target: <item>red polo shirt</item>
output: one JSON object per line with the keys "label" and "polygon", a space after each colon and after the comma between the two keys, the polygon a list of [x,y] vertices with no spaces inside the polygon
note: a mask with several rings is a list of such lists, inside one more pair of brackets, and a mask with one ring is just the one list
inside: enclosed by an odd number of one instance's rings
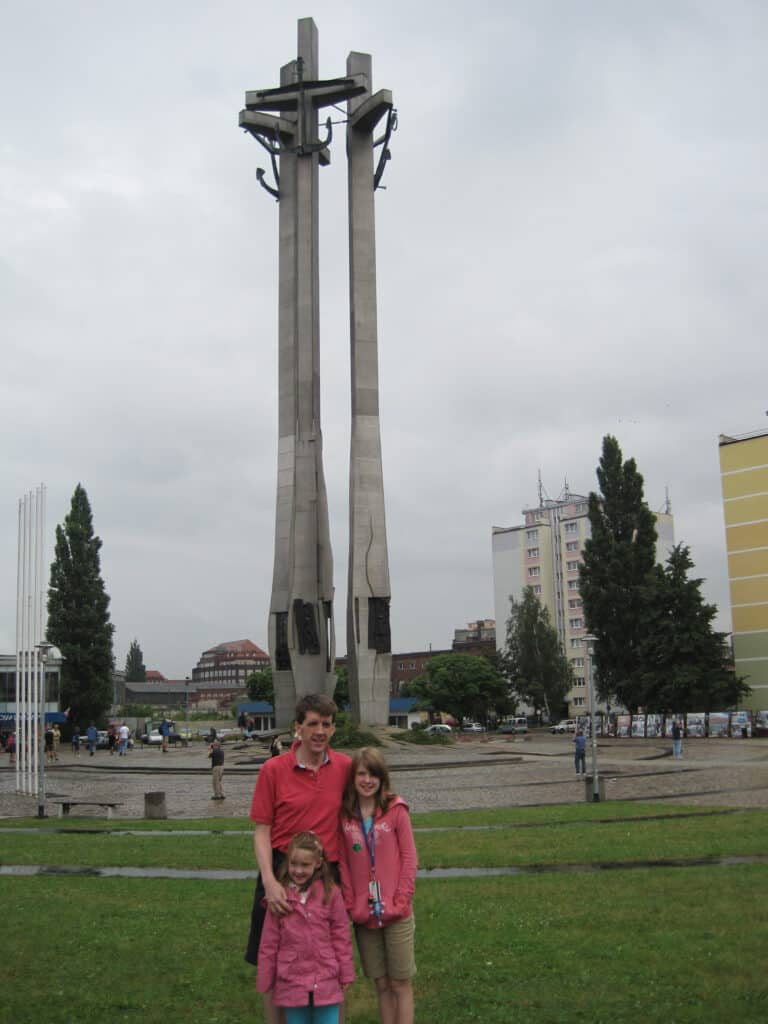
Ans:
{"label": "red polo shirt", "polygon": [[293,836],[298,832],[309,830],[317,833],[323,843],[328,861],[338,861],[338,821],[342,798],[349,775],[351,760],[347,755],[329,750],[326,762],[317,770],[300,766],[292,750],[277,757],[271,758],[262,765],[253,795],[250,817],[253,822],[270,825],[271,847],[285,852]]}

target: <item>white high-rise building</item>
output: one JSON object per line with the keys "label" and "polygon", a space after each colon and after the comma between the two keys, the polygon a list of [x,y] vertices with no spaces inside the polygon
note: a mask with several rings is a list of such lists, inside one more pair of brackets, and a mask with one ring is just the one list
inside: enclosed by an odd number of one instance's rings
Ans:
{"label": "white high-rise building", "polygon": [[[510,527],[492,527],[492,542],[495,614],[497,625],[497,648],[502,649],[506,639],[506,626],[510,610],[510,596],[519,602],[525,586],[531,586],[549,613],[574,672],[575,685],[568,696],[569,715],[583,714],[588,705],[583,638],[587,632],[579,589],[579,571],[584,543],[591,533],[588,515],[588,497],[565,490],[557,500],[541,498],[538,507],[523,510],[524,524]],[[657,546],[656,560],[663,563],[674,543],[674,524],[668,501],[664,512],[656,513]]]}

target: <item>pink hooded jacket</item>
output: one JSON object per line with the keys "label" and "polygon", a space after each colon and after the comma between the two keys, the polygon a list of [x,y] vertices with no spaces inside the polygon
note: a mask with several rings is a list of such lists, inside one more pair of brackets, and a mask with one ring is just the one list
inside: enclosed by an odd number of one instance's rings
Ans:
{"label": "pink hooded jacket", "polygon": [[271,991],[273,1005],[291,1007],[308,1005],[310,991],[315,1005],[334,1005],[343,1001],[343,985],[352,983],[355,978],[349,923],[340,891],[335,886],[327,904],[323,902],[324,893],[322,881],[315,881],[305,895],[292,886],[285,888],[292,910],[282,918],[267,912],[258,955],[257,992]]}
{"label": "pink hooded jacket", "polygon": [[[383,907],[382,926],[411,917],[417,867],[417,856],[407,805],[400,797],[395,797],[384,814],[377,810],[374,820],[375,838],[375,876],[380,885]],[[347,818],[343,813],[340,819],[339,865],[345,905],[354,923],[372,928],[379,927],[379,920],[371,911],[368,901],[368,889],[371,873],[369,853],[359,820]]]}

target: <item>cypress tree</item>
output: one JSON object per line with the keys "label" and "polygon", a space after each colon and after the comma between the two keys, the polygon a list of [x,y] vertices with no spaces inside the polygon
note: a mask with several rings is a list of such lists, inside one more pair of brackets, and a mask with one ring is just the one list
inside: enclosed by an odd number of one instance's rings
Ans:
{"label": "cypress tree", "polygon": [[588,629],[598,638],[595,647],[596,679],[600,696],[604,699],[615,698],[631,711],[641,703],[638,676],[642,669],[641,646],[648,634],[649,624],[646,614],[646,588],[656,561],[656,540],[655,517],[646,504],[643,494],[643,479],[633,458],[623,462],[621,449],[615,437],[608,435],[603,438],[602,456],[596,472],[601,493],[590,492],[588,511],[592,537],[586,540],[580,572],[580,590]]}
{"label": "cypress tree", "polygon": [[70,511],[63,524],[56,527],[55,559],[52,563],[48,596],[48,616],[47,639],[60,649],[65,659],[62,668],[62,704],[72,708],[72,718],[83,727],[101,718],[111,704],[113,658],[112,643],[114,628],[110,621],[109,608],[110,599],[105,590],[100,571],[100,550],[103,542],[93,533],[92,513],[86,492],[79,483],[72,496]]}
{"label": "cypress tree", "polygon": [[126,658],[125,673],[125,682],[146,682],[146,669],[143,658],[143,653],[137,639],[134,639],[131,644]]}

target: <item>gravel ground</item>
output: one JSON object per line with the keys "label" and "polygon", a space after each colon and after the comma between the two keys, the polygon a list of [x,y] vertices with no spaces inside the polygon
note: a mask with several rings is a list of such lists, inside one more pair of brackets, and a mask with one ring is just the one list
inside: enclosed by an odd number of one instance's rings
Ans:
{"label": "gravel ground", "polygon": [[[430,747],[388,742],[385,753],[392,770],[393,784],[416,812],[439,810],[579,802],[585,799],[584,782],[574,776],[571,737],[538,734],[528,738],[460,737],[448,746]],[[144,793],[163,791],[170,818],[229,817],[247,819],[259,762],[265,757],[262,746],[227,743],[224,781],[225,801],[211,801],[210,773],[204,745],[194,744],[164,753],[154,748],[137,748],[124,759],[99,750],[93,758],[83,752],[78,759],[62,748],[59,762],[46,771],[46,814],[57,815],[56,798],[120,800],[117,817],[137,818],[144,817]],[[605,779],[607,799],[650,800],[706,806],[768,807],[768,739],[685,741],[683,761],[672,760],[668,741],[626,740],[601,740],[598,749],[599,774]],[[37,815],[37,797],[17,793],[15,771],[4,761],[0,773],[0,817]],[[83,816],[102,817],[104,812],[97,807],[77,811]],[[587,764],[589,771],[591,753],[588,747]]]}

